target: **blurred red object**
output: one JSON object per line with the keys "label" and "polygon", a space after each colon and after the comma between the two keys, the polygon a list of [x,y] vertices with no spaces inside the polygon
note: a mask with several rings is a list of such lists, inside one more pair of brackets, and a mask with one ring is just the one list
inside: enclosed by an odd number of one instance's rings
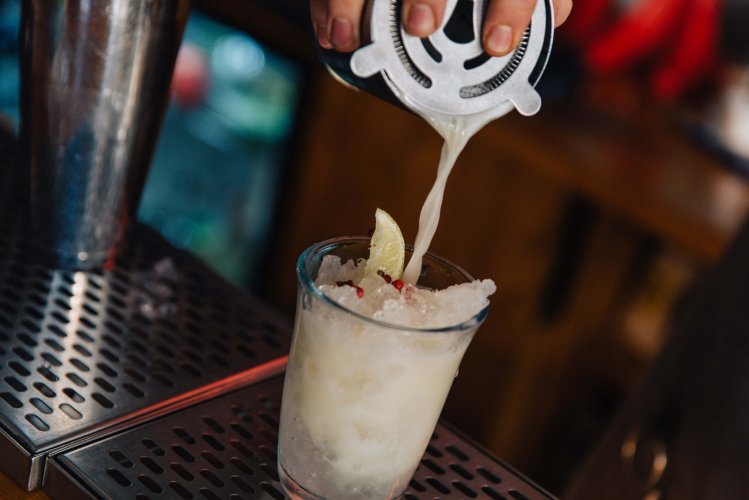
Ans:
{"label": "blurred red object", "polygon": [[719,18],[722,0],[635,0],[622,7],[620,2],[612,0],[577,0],[568,24],[567,39],[583,50],[586,66],[592,73],[602,75],[617,75],[645,68],[648,79],[648,87],[655,97],[667,101],[674,101],[683,96],[685,92],[711,75],[718,63],[717,46]]}
{"label": "blurred red object", "polygon": [[613,0],[575,0],[573,9],[569,18],[564,25],[562,32],[570,40],[578,46],[583,46],[592,40],[605,29],[606,20],[610,15],[613,9],[612,4]]}
{"label": "blurred red object", "polygon": [[202,104],[208,89],[208,66],[205,53],[198,47],[188,42],[184,42],[179,52],[175,65],[171,86],[172,96],[177,105],[187,108]]}
{"label": "blurred red object", "polygon": [[677,98],[685,92],[691,84],[714,72],[718,64],[718,19],[720,11],[720,0],[693,0],[689,6],[682,24],[677,43],[664,64],[657,70],[653,77],[652,84],[654,93],[660,98],[669,100]]}

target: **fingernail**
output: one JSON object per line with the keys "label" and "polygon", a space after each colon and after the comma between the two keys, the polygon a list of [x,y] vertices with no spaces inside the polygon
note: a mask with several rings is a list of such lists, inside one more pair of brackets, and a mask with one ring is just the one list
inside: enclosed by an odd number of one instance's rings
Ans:
{"label": "fingernail", "polygon": [[318,43],[321,47],[327,49],[331,49],[332,46],[326,32],[325,23],[319,23],[316,30]]}
{"label": "fingernail", "polygon": [[498,55],[505,55],[512,49],[513,31],[511,27],[507,25],[500,25],[492,28],[487,35],[484,42],[484,47],[487,52]]}
{"label": "fingernail", "polygon": [[347,48],[353,42],[353,30],[351,22],[347,19],[343,17],[337,17],[332,20],[329,40],[333,47],[343,49]]}
{"label": "fingernail", "polygon": [[429,5],[422,3],[416,3],[410,7],[407,22],[407,27],[412,34],[418,36],[426,36],[432,33],[436,27],[436,18],[433,10]]}

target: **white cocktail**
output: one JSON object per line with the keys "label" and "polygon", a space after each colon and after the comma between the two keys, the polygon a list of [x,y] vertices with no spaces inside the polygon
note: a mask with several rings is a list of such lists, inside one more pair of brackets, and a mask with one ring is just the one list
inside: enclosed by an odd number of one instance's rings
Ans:
{"label": "white cocktail", "polygon": [[427,446],[466,348],[487,313],[488,297],[496,288],[491,281],[475,281],[463,270],[440,258],[427,253],[418,287],[395,280],[383,272],[365,275],[364,271],[370,242],[367,238],[330,240],[307,249],[297,262],[298,298],[294,335],[284,387],[279,444],[279,470],[285,489],[294,498],[393,498],[403,493]]}

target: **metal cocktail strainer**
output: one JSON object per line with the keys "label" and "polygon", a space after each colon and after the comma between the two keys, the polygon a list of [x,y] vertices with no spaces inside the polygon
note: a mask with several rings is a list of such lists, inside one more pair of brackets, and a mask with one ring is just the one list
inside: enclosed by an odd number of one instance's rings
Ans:
{"label": "metal cocktail strainer", "polygon": [[370,0],[363,17],[362,34],[362,47],[350,55],[328,50],[322,51],[322,58],[333,74],[344,82],[408,109],[422,116],[452,116],[483,115],[484,123],[497,118],[516,108],[522,115],[534,115],[541,107],[541,98],[534,88],[546,66],[553,39],[553,9],[549,0],[538,0],[527,28],[518,47],[504,57],[490,57],[482,48],[480,35],[488,0],[448,0],[442,24],[436,32],[424,39],[407,34],[401,22],[401,0]]}

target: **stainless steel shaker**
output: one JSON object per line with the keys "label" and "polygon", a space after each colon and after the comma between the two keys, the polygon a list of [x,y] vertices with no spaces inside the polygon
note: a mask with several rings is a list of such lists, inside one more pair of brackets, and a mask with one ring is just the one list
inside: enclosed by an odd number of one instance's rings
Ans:
{"label": "stainless steel shaker", "polygon": [[24,0],[22,5],[21,48],[21,130],[22,152],[30,186],[30,217],[28,221],[32,241],[64,267],[87,268],[102,266],[115,254],[124,232],[134,216],[167,102],[172,72],[189,12],[189,1],[182,0]]}
{"label": "stainless steel shaker", "polygon": [[532,115],[540,109],[541,98],[534,89],[542,74],[551,51],[554,23],[551,0],[538,0],[527,28],[518,47],[507,56],[491,58],[482,48],[480,35],[488,0],[447,0],[443,22],[434,34],[422,39],[406,33],[401,21],[402,0],[368,0],[362,24],[362,47],[351,54],[321,49],[321,57],[333,75],[344,83],[366,91],[421,115],[435,116],[482,115],[488,122],[514,109],[525,115]]}

